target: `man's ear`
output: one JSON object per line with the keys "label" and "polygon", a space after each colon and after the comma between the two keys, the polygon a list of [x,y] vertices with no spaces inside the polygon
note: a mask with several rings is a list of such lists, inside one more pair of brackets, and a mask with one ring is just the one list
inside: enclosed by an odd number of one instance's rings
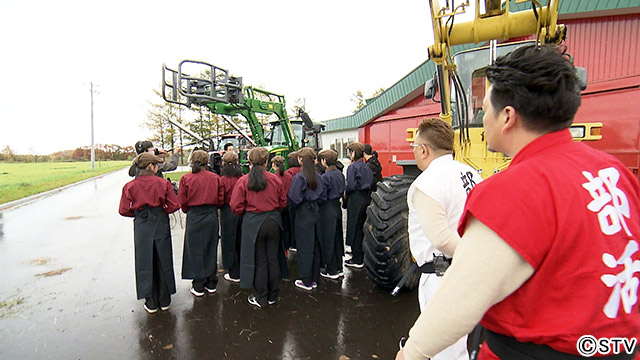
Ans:
{"label": "man's ear", "polygon": [[423,150],[422,155],[421,153],[422,158],[426,159],[430,154],[432,150],[426,145],[425,145],[420,148]]}
{"label": "man's ear", "polygon": [[511,106],[506,106],[501,112],[502,133],[505,133],[510,130],[514,128],[519,121],[519,116],[516,110]]}

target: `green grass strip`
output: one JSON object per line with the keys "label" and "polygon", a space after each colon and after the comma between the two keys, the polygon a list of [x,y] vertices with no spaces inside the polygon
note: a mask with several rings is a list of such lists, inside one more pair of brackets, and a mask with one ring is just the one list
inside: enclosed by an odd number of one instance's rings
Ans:
{"label": "green grass strip", "polygon": [[113,171],[131,166],[131,161],[103,161],[95,163],[95,169],[91,169],[91,162],[56,162],[34,163],[8,163],[0,162],[0,204],[8,202],[57,188]]}

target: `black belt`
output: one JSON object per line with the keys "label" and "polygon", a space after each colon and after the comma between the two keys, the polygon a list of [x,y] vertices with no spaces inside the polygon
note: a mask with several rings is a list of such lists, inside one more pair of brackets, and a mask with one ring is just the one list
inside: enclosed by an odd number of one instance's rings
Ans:
{"label": "black belt", "polygon": [[452,262],[452,259],[446,258],[442,255],[433,257],[433,261],[426,263],[419,267],[419,270],[423,273],[434,273],[438,276],[443,276],[445,272]]}
{"label": "black belt", "polygon": [[[501,359],[518,360],[569,360],[584,359],[584,357],[577,355],[560,352],[546,345],[519,342],[514,338],[493,332],[487,329],[486,334],[486,342],[492,352]],[[594,358],[600,360],[632,360],[633,354],[620,353],[620,354]]]}

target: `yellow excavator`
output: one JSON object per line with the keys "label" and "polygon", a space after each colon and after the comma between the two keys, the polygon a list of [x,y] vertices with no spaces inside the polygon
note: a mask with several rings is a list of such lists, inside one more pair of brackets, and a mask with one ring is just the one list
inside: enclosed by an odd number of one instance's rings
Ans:
{"label": "yellow excavator", "polygon": [[[566,36],[566,26],[557,23],[559,0],[549,0],[545,6],[536,0],[528,1],[515,1],[519,3],[531,2],[531,10],[515,12],[509,12],[509,1],[503,2],[499,0],[475,0],[475,15],[471,21],[457,22],[456,18],[470,11],[470,0],[459,3],[449,0],[443,4],[437,0],[429,0],[433,28],[434,44],[429,47],[429,56],[436,66],[436,81],[426,86],[426,95],[433,95],[436,84],[439,89],[441,109],[440,118],[449,123],[457,130],[455,154],[456,159],[473,167],[485,178],[507,167],[510,160],[502,154],[492,153],[487,150],[482,123],[482,100],[488,86],[484,77],[484,68],[493,62],[495,58],[533,41],[539,44],[559,44]],[[491,45],[457,53],[454,58],[451,50],[452,46],[472,43],[481,44],[487,42]],[[530,41],[507,42],[498,45],[498,41],[522,38],[533,37]],[[415,129],[408,136],[415,137]]]}
{"label": "yellow excavator", "polygon": [[[436,66],[436,74],[425,85],[425,97],[439,100],[441,108],[439,117],[452,125],[456,133],[454,150],[456,159],[475,168],[484,179],[506,168],[511,159],[502,154],[488,151],[484,136],[482,102],[488,86],[485,76],[485,70],[496,58],[526,44],[558,44],[565,39],[567,28],[558,23],[559,0],[549,0],[544,4],[537,0],[520,1],[516,3],[530,3],[530,9],[511,13],[509,1],[491,0],[475,0],[474,5],[468,0],[464,2],[429,0],[433,28],[434,44],[429,47],[429,56]],[[392,294],[396,294],[403,286],[414,287],[418,280],[418,274],[411,270],[417,268],[409,252],[406,217],[401,217],[403,224],[390,224],[388,214],[409,210],[400,208],[386,209],[384,204],[399,198],[398,193],[405,192],[412,181],[411,177],[401,174],[393,193],[376,195],[367,212],[368,216],[365,226],[365,264],[368,276],[379,285],[385,287],[395,287]],[[473,43],[481,46],[462,50],[458,47],[455,56],[452,50],[453,46]],[[413,143],[417,129],[408,129],[407,141]],[[586,87],[586,70],[579,74]],[[461,17],[470,18],[472,8],[475,13],[471,20],[461,21]]]}

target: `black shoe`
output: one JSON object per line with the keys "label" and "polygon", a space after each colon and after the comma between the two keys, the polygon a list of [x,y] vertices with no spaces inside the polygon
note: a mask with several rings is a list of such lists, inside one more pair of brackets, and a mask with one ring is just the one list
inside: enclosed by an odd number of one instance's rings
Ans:
{"label": "black shoe", "polygon": [[248,296],[248,301],[250,304],[259,308],[263,308],[262,307],[258,302],[256,296],[252,294]]}
{"label": "black shoe", "polygon": [[276,304],[276,300],[268,300],[268,304],[270,305],[274,305]]}
{"label": "black shoe", "polygon": [[345,261],[345,265],[349,267],[358,268],[356,269],[361,269],[365,266],[364,265],[363,263],[357,263],[352,260],[353,259],[348,259],[350,260]]}

